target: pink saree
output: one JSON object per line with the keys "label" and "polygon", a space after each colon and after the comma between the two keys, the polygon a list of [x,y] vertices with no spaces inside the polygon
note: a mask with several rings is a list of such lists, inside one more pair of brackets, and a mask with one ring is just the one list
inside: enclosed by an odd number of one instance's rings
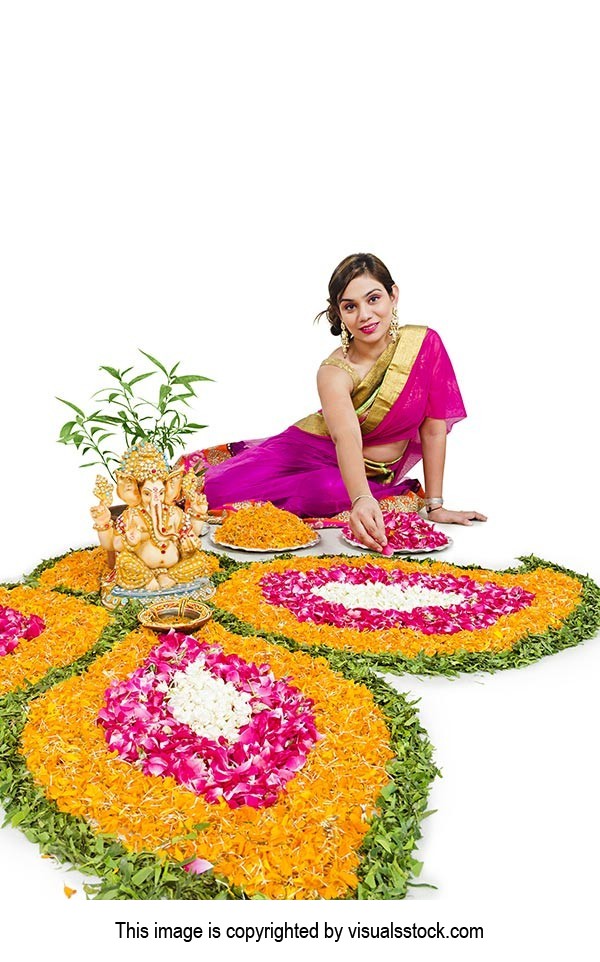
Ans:
{"label": "pink saree", "polygon": [[[398,341],[387,349],[367,375],[352,391],[352,400],[360,422],[365,447],[406,440],[408,444],[401,458],[392,464],[385,478],[369,478],[370,491],[380,500],[419,491],[420,483],[405,476],[422,457],[419,429],[425,418],[445,419],[448,432],[456,422],[467,416],[450,360],[440,338],[435,331],[424,327],[408,325],[401,329]],[[209,465],[206,470],[205,491],[210,509],[215,510],[229,503],[246,500],[267,500],[302,517],[323,517],[332,516],[349,508],[349,498],[338,467],[335,448],[320,412],[306,418],[274,437],[228,445],[222,463]],[[197,452],[182,459],[187,466],[198,470],[207,465],[206,452]]]}

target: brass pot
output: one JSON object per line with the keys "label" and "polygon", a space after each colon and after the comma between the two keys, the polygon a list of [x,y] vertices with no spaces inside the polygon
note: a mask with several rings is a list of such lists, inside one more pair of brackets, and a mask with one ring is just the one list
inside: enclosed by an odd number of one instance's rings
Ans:
{"label": "brass pot", "polygon": [[177,602],[176,600],[159,602],[151,605],[138,613],[138,620],[141,625],[157,632],[166,632],[174,630],[186,633],[191,633],[197,630],[212,618],[211,609],[203,603],[192,599],[184,598]]}

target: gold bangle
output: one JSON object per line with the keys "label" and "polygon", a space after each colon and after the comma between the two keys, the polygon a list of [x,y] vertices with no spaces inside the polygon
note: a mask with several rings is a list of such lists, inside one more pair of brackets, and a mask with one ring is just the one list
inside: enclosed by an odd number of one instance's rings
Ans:
{"label": "gold bangle", "polygon": [[370,494],[361,494],[354,498],[351,502],[351,511],[359,499],[368,498],[374,500],[378,503],[377,499],[374,495]]}
{"label": "gold bangle", "polygon": [[111,521],[103,525],[93,524],[93,528],[98,531],[105,531],[111,528],[112,528],[113,524],[112,519]]}

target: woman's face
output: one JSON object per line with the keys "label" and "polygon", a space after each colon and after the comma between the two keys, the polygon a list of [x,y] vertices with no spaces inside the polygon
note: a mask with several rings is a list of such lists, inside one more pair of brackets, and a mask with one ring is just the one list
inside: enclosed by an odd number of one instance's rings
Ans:
{"label": "woman's face", "polygon": [[363,274],[353,279],[344,290],[338,304],[341,318],[348,331],[357,342],[372,344],[387,336],[392,318],[392,312],[398,300],[398,289],[394,284],[392,296],[388,294],[384,286],[369,274]]}

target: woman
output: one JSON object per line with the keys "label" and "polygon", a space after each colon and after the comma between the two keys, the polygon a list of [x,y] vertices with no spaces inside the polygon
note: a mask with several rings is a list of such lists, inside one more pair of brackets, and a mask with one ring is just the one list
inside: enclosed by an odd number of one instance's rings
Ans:
{"label": "woman", "polygon": [[350,526],[357,540],[377,551],[387,544],[380,500],[419,491],[419,484],[404,477],[410,468],[423,458],[427,511],[432,521],[467,524],[486,517],[474,511],[449,511],[443,507],[442,488],[447,431],[466,414],[450,360],[437,333],[423,326],[397,325],[398,289],[385,265],[372,254],[355,254],[344,259],[334,271],[329,284],[329,306],[319,317],[326,313],[333,334],[341,337],[343,345],[321,364],[317,380],[322,409],[276,436],[259,442],[243,442],[229,447],[230,459],[207,468],[205,490],[211,509],[239,500],[266,500],[302,516],[329,516],[350,508]]}

